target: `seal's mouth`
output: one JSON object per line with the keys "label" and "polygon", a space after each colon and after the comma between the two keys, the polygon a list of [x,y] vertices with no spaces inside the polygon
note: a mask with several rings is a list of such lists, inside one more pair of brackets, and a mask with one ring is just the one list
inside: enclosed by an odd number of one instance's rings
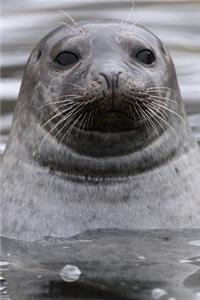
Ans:
{"label": "seal's mouth", "polygon": [[[137,122],[132,118],[125,113],[121,111],[114,110],[110,110],[102,113],[96,116],[93,120],[91,127],[89,128],[83,129],[86,131],[90,131],[106,133],[116,133],[135,130],[141,127],[141,121],[137,120]],[[79,128],[82,129],[81,126],[78,125]]]}

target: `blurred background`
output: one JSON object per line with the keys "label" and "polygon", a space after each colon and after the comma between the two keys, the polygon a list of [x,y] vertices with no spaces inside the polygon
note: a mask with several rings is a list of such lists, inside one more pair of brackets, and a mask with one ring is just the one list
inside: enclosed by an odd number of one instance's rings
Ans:
{"label": "blurred background", "polygon": [[7,140],[12,118],[13,111],[18,94],[25,65],[29,55],[35,44],[46,34],[53,29],[58,26],[60,21],[71,22],[62,11],[63,9],[76,20],[81,20],[101,18],[112,18],[124,20],[128,19],[139,24],[147,27],[155,33],[169,48],[173,57],[177,72],[183,97],[191,126],[197,140],[200,141],[200,0],[192,1],[181,0],[177,1],[169,0],[136,0],[132,11],[133,1],[105,0],[1,0],[1,56],[0,60],[1,72],[0,90],[1,106],[0,123],[1,127],[0,144],[0,151],[3,152]]}

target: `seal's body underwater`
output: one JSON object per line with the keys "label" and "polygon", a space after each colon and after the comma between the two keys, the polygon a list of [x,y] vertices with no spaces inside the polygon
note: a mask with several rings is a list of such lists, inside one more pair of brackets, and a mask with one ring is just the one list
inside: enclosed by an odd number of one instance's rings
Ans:
{"label": "seal's body underwater", "polygon": [[200,227],[200,158],[199,149],[192,136],[184,110],[173,64],[169,54],[159,39],[144,28],[128,23],[124,27],[117,21],[97,21],[92,23],[85,23],[72,27],[62,26],[51,33],[40,42],[33,51],[28,62],[16,107],[9,141],[3,160],[1,171],[1,185],[2,233],[8,236],[26,239],[41,239],[44,235],[68,236],[87,229],[100,228],[114,228],[135,229]]}

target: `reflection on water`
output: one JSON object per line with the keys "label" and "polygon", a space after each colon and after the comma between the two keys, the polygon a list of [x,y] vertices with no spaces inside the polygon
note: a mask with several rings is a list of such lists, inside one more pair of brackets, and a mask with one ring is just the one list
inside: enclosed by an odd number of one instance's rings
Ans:
{"label": "reflection on water", "polygon": [[166,230],[144,231],[102,230],[93,230],[68,239],[59,239],[55,238],[37,242],[23,242],[6,238],[1,238],[2,246],[2,254],[5,264],[9,261],[9,270],[2,272],[4,290],[15,300],[45,299],[68,300],[107,300],[114,300],[118,299],[125,300],[151,300],[155,299],[168,300],[197,300],[200,293],[200,254],[199,247],[192,245],[192,241],[199,240],[199,230],[171,231]]}
{"label": "reflection on water", "polygon": [[36,43],[48,32],[59,25],[59,22],[64,21],[69,23],[72,21],[61,10],[65,10],[73,17],[77,20],[82,20],[98,18],[115,18],[125,20],[129,20],[149,28],[155,33],[167,44],[171,51],[176,67],[183,96],[187,111],[190,116],[190,122],[196,138],[200,141],[200,43],[200,2],[183,0],[175,1],[167,0],[163,1],[155,0],[144,0],[136,1],[134,10],[132,11],[132,1],[125,1],[113,0],[105,1],[101,0],[97,1],[93,0],[25,0],[7,0],[3,2],[2,9],[3,13],[1,25],[3,30],[2,37],[2,57],[1,61],[2,73],[2,79],[0,85],[1,107],[2,115],[0,120],[1,124],[1,136],[0,151],[3,150],[6,141],[12,118],[12,113],[20,85],[25,63],[31,51]]}

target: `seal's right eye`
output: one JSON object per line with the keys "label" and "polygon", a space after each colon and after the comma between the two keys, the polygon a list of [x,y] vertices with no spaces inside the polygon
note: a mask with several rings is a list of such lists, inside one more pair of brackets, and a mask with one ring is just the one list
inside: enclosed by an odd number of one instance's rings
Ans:
{"label": "seal's right eye", "polygon": [[66,52],[62,52],[58,54],[55,60],[57,64],[58,64],[62,66],[68,67],[72,66],[78,62],[78,56],[75,54],[74,53],[65,51]]}
{"label": "seal's right eye", "polygon": [[141,62],[144,64],[148,65],[152,64],[155,60],[155,57],[152,51],[147,49],[144,49],[140,51],[136,54],[136,58]]}

